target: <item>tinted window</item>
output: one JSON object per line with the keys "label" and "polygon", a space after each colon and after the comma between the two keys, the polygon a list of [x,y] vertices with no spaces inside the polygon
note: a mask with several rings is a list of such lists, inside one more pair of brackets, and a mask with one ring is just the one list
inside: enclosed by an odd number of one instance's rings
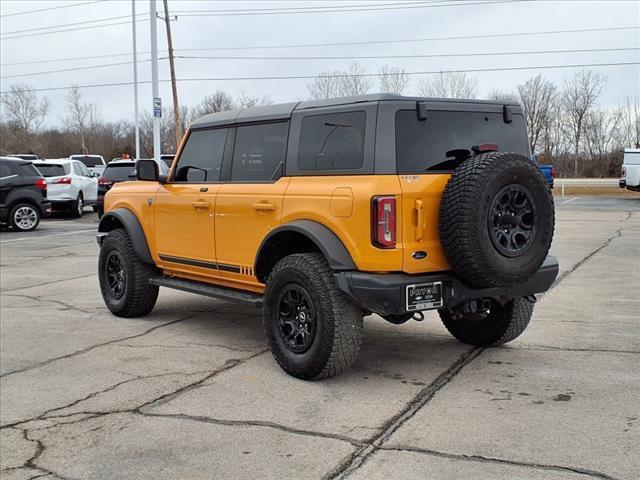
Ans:
{"label": "tinted window", "polygon": [[63,176],[68,173],[68,164],[66,170],[64,165],[56,164],[37,164],[36,167],[41,174],[45,177]]}
{"label": "tinted window", "polygon": [[302,122],[300,144],[298,155],[298,167],[302,170],[340,170],[361,168],[364,160],[364,137],[366,116],[364,112],[348,112],[344,113],[329,114],[305,117]]}
{"label": "tinted window", "polygon": [[24,164],[20,166],[20,168],[24,174],[30,176],[40,177],[42,176],[39,171],[35,168],[33,164]]}
{"label": "tinted window", "polygon": [[117,164],[119,165],[110,164],[107,166],[102,174],[102,177],[114,181],[121,181],[133,179],[131,178],[135,176],[135,165],[132,161],[131,163]]}
{"label": "tinted window", "polygon": [[288,132],[288,122],[243,126],[237,128],[231,175],[231,181],[270,181],[276,179],[284,164]]}
{"label": "tinted window", "polygon": [[454,157],[447,157],[446,152],[458,149],[471,150],[472,146],[482,144],[497,144],[500,151],[519,153],[527,157],[529,156],[528,142],[523,117],[519,115],[513,115],[511,124],[504,123],[502,113],[463,112],[445,111],[429,111],[427,121],[417,121],[416,110],[403,110],[396,113],[396,152],[397,172],[402,173],[417,173],[429,170],[446,170],[456,165],[451,161]]}
{"label": "tinted window", "polygon": [[75,155],[70,157],[73,159],[81,162],[85,165],[89,167],[102,166],[103,162],[101,158],[99,157],[85,156]]}
{"label": "tinted window", "polygon": [[200,130],[191,132],[189,136],[186,144],[179,158],[174,180],[178,181],[194,183],[217,181],[220,176],[220,169],[225,147],[228,129],[215,129],[211,130]]}
{"label": "tinted window", "polygon": [[10,176],[14,174],[13,170],[6,164],[2,163],[1,165],[0,163],[0,177],[5,177]]}

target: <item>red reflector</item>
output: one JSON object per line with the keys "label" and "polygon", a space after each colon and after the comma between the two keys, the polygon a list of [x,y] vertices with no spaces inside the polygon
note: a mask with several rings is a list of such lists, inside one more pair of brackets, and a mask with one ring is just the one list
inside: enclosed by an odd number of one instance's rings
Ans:
{"label": "red reflector", "polygon": [[35,183],[36,186],[40,189],[44,191],[47,189],[47,182],[43,179],[37,179]]}
{"label": "red reflector", "polygon": [[99,177],[98,180],[98,185],[112,185],[113,183],[114,182],[110,180],[103,177]]}
{"label": "red reflector", "polygon": [[71,184],[72,180],[71,177],[64,177],[53,180],[51,183],[54,184]]}
{"label": "red reflector", "polygon": [[392,196],[377,196],[373,200],[372,222],[373,244],[381,248],[395,248],[396,244],[396,199]]}
{"label": "red reflector", "polygon": [[554,178],[555,178],[555,169],[552,165],[551,172],[551,177]]}

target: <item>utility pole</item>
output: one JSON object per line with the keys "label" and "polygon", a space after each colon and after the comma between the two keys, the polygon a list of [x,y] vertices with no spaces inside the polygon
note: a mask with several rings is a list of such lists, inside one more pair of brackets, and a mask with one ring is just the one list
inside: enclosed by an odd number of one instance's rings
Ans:
{"label": "utility pole", "polygon": [[175,73],[174,56],[170,23],[168,4],[168,0],[163,0],[164,5],[165,21],[167,37],[168,52],[170,67],[170,72],[172,89],[174,114],[175,134],[176,140],[175,144],[177,149],[180,143],[182,136],[180,114]]}
{"label": "utility pole", "polygon": [[140,158],[140,141],[139,118],[138,89],[137,53],[136,17],[136,10],[135,6],[136,0],[132,0],[132,25],[133,47],[133,64],[134,86],[134,108],[135,130],[135,157],[136,159]]}
{"label": "utility pole", "polygon": [[154,158],[159,164],[161,152],[160,131],[160,121],[162,110],[161,100],[159,96],[158,83],[158,63],[157,40],[157,22],[156,0],[150,0],[150,23],[152,80],[153,110],[154,115],[153,120],[153,150]]}

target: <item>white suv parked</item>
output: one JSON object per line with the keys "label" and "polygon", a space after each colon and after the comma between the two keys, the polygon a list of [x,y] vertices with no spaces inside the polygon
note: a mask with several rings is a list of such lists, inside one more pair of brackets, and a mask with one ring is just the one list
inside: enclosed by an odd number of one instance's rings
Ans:
{"label": "white suv parked", "polygon": [[630,190],[640,192],[640,149],[625,149],[622,168],[622,177],[619,182],[620,188],[626,188]]}
{"label": "white suv parked", "polygon": [[47,180],[47,196],[52,205],[53,211],[66,211],[71,216],[76,218],[82,216],[85,205],[91,205],[95,207],[97,200],[97,179],[82,162],[69,159],[59,159],[55,160],[34,161],[33,164]]}
{"label": "white suv parked", "polygon": [[75,155],[71,155],[68,159],[79,161],[83,163],[89,170],[92,173],[97,177],[101,175],[107,165],[103,157],[99,155],[89,155],[77,154]]}

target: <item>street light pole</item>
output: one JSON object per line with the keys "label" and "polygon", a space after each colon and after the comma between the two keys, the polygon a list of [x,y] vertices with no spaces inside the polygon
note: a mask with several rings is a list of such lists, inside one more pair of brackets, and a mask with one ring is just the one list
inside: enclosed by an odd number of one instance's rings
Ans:
{"label": "street light pole", "polygon": [[158,63],[157,40],[157,23],[156,0],[150,0],[150,21],[151,43],[152,88],[154,117],[153,118],[153,154],[156,162],[160,162],[161,149],[160,136],[160,119],[162,111],[161,101],[159,96],[158,83]]}
{"label": "street light pole", "polygon": [[140,142],[139,119],[138,89],[137,53],[136,15],[136,9],[135,4],[136,0],[132,0],[132,25],[133,47],[133,64],[134,86],[134,108],[135,130],[135,159],[140,158]]}

